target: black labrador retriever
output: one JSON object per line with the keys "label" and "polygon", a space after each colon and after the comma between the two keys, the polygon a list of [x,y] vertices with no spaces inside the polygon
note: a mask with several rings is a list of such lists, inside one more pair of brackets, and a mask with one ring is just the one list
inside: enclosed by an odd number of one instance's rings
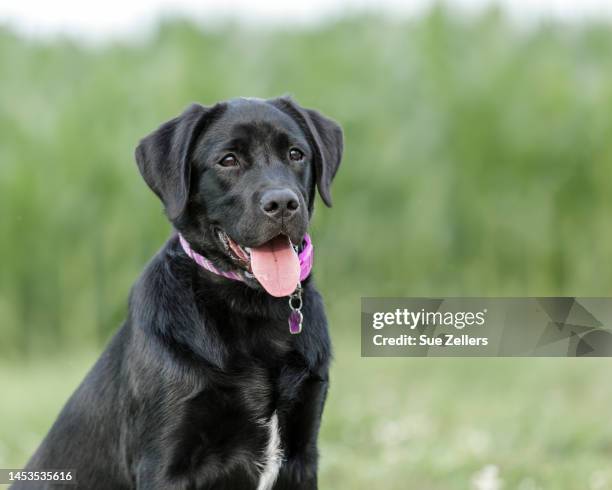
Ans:
{"label": "black labrador retriever", "polygon": [[[142,140],[136,150],[136,162],[145,181],[161,201],[176,232],[150,262],[130,293],[128,318],[67,404],[27,466],[27,470],[74,469],[77,489],[135,489],[317,489],[317,437],[327,390],[331,348],[322,300],[308,275],[309,264],[300,262],[306,247],[310,247],[307,232],[317,188],[324,202],[331,206],[330,185],[342,159],[343,137],[339,125],[315,111],[302,108],[289,97],[266,100],[239,98],[207,107],[195,104]],[[13,488],[47,488],[41,481],[34,484],[16,483]]]}

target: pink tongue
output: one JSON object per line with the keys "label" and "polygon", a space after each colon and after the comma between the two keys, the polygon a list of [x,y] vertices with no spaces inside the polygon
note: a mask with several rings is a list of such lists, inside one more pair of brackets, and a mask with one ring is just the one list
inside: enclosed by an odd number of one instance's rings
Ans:
{"label": "pink tongue", "polygon": [[251,248],[251,268],[254,275],[267,292],[271,295],[277,297],[287,296],[294,292],[299,281],[300,275],[300,268],[299,259],[288,238],[284,235],[280,235],[258,247]]}

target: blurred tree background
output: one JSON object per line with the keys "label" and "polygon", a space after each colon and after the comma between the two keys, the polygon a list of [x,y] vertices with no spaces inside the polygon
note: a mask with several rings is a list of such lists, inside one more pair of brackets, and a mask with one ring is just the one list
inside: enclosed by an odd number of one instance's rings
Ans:
{"label": "blurred tree background", "polygon": [[[465,18],[437,6],[418,18],[399,20],[367,15],[348,16],[310,27],[249,27],[228,22],[206,29],[181,18],[166,19],[150,37],[88,45],[67,37],[36,41],[0,27],[0,348],[1,360],[0,466],[22,466],[63,403],[124,317],[129,289],[146,263],[171,232],[158,201],[142,181],[132,157],[137,140],[196,100],[206,105],[233,96],[272,97],[290,92],[303,106],[316,108],[339,121],[345,129],[346,155],[333,188],[334,208],[328,211],[319,201],[312,232],[316,247],[315,276],[328,305],[336,348],[335,377],[322,437],[322,488],[469,488],[483,471],[499,471],[508,488],[601,489],[611,487],[612,431],[596,415],[612,402],[612,395],[601,392],[609,361],[535,360],[363,360],[358,357],[360,296],[506,296],[549,295],[610,296],[612,275],[606,271],[612,252],[612,118],[612,33],[607,22],[514,24],[495,8]],[[547,407],[550,417],[574,420],[561,427],[533,416],[538,406]]]}

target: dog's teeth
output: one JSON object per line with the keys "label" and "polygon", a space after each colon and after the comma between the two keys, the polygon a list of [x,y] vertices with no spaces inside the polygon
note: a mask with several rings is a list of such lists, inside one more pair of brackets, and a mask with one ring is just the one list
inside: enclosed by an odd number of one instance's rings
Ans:
{"label": "dog's teeth", "polygon": [[229,246],[227,238],[227,236],[224,232],[220,231],[218,232],[218,236],[223,245],[226,252],[229,251]]}

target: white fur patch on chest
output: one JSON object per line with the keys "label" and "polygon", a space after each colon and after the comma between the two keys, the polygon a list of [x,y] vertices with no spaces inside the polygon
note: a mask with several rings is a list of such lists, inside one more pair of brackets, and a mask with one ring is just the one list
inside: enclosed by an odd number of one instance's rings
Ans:
{"label": "white fur patch on chest", "polygon": [[261,471],[257,490],[268,490],[272,489],[278,475],[282,462],[283,455],[282,453],[280,432],[277,412],[275,411],[269,420],[264,423],[268,430],[268,443],[265,450],[264,456],[262,461],[258,463],[258,467],[260,467]]}

